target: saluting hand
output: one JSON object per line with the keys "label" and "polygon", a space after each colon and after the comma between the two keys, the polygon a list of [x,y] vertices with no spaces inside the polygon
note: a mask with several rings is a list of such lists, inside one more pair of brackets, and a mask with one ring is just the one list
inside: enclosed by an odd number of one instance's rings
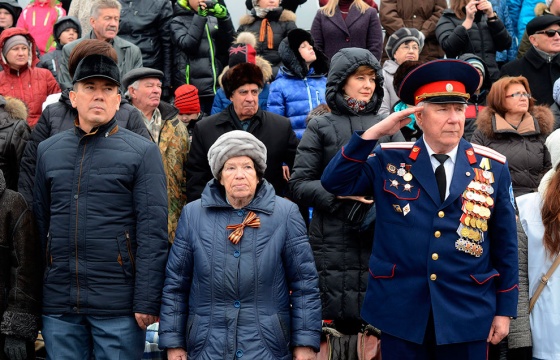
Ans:
{"label": "saluting hand", "polygon": [[414,106],[391,114],[381,121],[368,129],[362,134],[362,138],[366,140],[377,140],[383,136],[388,135],[392,135],[396,133],[403,127],[408,124],[411,120],[409,117],[411,114],[422,111],[423,106]]}

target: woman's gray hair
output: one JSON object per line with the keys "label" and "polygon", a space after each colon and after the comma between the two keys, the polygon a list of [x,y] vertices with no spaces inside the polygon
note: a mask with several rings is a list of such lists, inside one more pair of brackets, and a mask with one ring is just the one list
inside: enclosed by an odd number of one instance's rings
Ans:
{"label": "woman's gray hair", "polygon": [[250,157],[253,161],[259,179],[263,177],[267,166],[266,162],[267,158],[267,150],[265,145],[251,133],[240,130],[234,130],[221,135],[210,148],[207,155],[210,168],[214,177],[219,180],[221,177],[221,172],[226,161],[233,157],[246,156]]}

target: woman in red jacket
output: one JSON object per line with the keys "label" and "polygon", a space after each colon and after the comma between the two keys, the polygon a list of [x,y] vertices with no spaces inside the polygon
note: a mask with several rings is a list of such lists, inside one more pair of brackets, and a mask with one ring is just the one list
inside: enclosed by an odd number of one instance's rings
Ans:
{"label": "woman in red jacket", "polygon": [[4,70],[0,72],[0,94],[17,98],[23,101],[27,106],[29,110],[27,121],[30,127],[33,128],[37,122],[42,112],[42,104],[48,95],[61,92],[59,85],[49,70],[35,67],[39,61],[36,54],[36,45],[34,40],[26,30],[18,28],[11,28],[3,31],[0,36],[1,60],[1,64]]}

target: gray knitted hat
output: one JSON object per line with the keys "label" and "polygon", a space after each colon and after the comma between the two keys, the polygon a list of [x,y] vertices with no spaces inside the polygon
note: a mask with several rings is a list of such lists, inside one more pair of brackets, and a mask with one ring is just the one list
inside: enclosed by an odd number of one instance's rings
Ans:
{"label": "gray knitted hat", "polygon": [[407,27],[399,29],[388,38],[387,43],[385,49],[388,57],[392,60],[394,60],[394,54],[401,44],[405,43],[409,41],[414,41],[418,44],[419,48],[419,53],[422,51],[424,44],[425,37],[424,37],[423,33],[414,28],[405,28]]}
{"label": "gray knitted hat", "polygon": [[210,148],[207,155],[209,163],[213,176],[217,179],[226,161],[233,157],[244,156],[248,156],[253,160],[257,174],[261,177],[263,176],[267,166],[266,162],[267,158],[267,150],[265,145],[253,135],[248,132],[240,130],[234,130],[221,135]]}

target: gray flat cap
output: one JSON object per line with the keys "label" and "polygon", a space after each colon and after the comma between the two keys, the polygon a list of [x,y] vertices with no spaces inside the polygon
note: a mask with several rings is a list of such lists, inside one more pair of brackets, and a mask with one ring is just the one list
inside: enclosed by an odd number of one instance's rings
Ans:
{"label": "gray flat cap", "polygon": [[125,90],[136,81],[141,79],[148,78],[157,78],[161,80],[164,75],[162,71],[155,69],[145,67],[137,68],[131,70],[125,74],[122,80]]}

